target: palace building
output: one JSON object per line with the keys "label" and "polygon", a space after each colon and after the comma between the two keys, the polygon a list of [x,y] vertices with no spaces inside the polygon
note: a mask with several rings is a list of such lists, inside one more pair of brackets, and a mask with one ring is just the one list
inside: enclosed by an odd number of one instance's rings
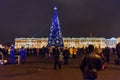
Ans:
{"label": "palace building", "polygon": [[[117,42],[115,38],[114,40],[112,39],[113,40],[109,39],[110,40],[103,38],[99,38],[93,37],[81,38],[83,37],[79,38],[71,38],[67,37],[69,38],[63,38],[64,46],[65,47],[86,47],[90,44],[95,45],[93,46],[103,48],[107,46],[111,47],[115,47],[115,46]],[[48,38],[15,38],[15,48],[21,48],[22,47],[29,48],[27,47],[32,48],[40,48],[44,46],[47,46],[48,40]]]}

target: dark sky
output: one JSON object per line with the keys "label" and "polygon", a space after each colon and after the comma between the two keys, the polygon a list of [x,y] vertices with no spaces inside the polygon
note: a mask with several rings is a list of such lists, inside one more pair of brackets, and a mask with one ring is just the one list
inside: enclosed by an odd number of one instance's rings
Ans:
{"label": "dark sky", "polygon": [[89,36],[90,33],[92,33],[94,37],[106,37],[104,38],[119,37],[120,35],[120,1],[118,0],[0,0],[0,42],[3,43],[14,42],[15,37],[16,38],[25,37],[34,37],[32,36],[39,37],[48,37],[49,33],[50,26],[51,22],[51,19],[53,15],[53,7],[56,5],[58,9],[58,12],[61,26],[63,35],[65,37],[85,37]]}

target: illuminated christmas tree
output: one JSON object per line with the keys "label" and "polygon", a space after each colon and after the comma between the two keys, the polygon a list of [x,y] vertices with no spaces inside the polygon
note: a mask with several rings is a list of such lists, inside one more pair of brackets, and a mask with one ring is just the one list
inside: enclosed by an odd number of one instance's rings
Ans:
{"label": "illuminated christmas tree", "polygon": [[64,45],[62,35],[60,24],[57,12],[57,8],[55,6],[54,8],[54,14],[52,19],[52,23],[50,29],[50,34],[48,40],[48,46],[54,46],[63,47]]}

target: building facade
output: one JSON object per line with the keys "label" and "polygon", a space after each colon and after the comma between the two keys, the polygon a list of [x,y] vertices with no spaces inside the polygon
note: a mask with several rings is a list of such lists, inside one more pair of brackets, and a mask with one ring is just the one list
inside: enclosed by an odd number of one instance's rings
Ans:
{"label": "building facade", "polygon": [[46,46],[47,44],[47,38],[15,38],[15,48],[19,48],[23,47],[28,48],[39,48],[43,46]]}
{"label": "building facade", "polygon": [[[63,38],[64,46],[65,47],[77,47],[75,48],[80,47],[81,48],[82,47],[86,47],[90,44],[95,45],[93,46],[103,48],[107,46],[109,44],[105,44],[110,42],[106,42],[106,39],[104,38],[88,37],[86,38],[71,38],[67,37],[69,38]],[[32,48],[40,48],[44,46],[47,46],[48,40],[48,38],[15,38],[15,48],[21,48],[22,47],[29,48],[27,47]]]}
{"label": "building facade", "polygon": [[115,48],[117,43],[117,39],[115,38],[109,38],[111,39],[107,39],[105,40],[105,44],[108,44],[106,46],[111,48]]}

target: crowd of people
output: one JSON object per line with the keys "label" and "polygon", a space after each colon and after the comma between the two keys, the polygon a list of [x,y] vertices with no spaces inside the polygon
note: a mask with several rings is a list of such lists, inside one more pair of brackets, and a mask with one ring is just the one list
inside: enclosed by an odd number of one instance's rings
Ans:
{"label": "crowd of people", "polygon": [[[44,46],[41,48],[26,48],[22,47],[19,49],[15,49],[13,45],[9,48],[0,48],[0,52],[1,52],[5,55],[9,55],[11,56],[10,59],[10,62],[13,61],[12,64],[15,60],[14,61],[15,55],[20,55],[21,57],[21,62],[25,62],[26,55],[27,56],[32,55],[41,56],[45,58],[53,58],[54,56],[54,54],[55,50],[53,50],[57,47],[44,47]],[[68,64],[68,58],[76,58],[76,56],[82,56],[82,55],[87,53],[87,48],[81,48],[69,47],[71,48],[66,47],[62,48],[64,47],[58,47],[59,49],[59,54],[62,53],[60,54],[64,56],[64,64]],[[116,48],[104,47],[106,48],[95,48],[94,51],[100,55],[104,61],[105,62],[110,62],[110,58],[111,54],[116,54],[117,57],[116,60],[119,60],[120,56],[120,44],[119,42],[116,46]],[[11,59],[12,58],[13,56],[13,59]]]}
{"label": "crowd of people", "polygon": [[1,49],[0,47],[0,52],[1,52],[5,55],[9,55],[9,60],[7,61],[11,64],[16,64],[16,55],[20,55],[20,63],[24,64],[26,61],[26,57],[30,55],[33,55],[40,56],[46,59],[49,58],[53,59],[54,61],[54,70],[58,69],[56,68],[62,69],[62,65],[65,64],[63,65],[68,65],[69,63],[69,59],[71,58],[75,59],[78,56],[80,56],[80,70],[82,71],[83,75],[83,79],[86,80],[95,80],[97,77],[97,71],[105,68],[107,65],[103,64],[107,62],[108,63],[110,62],[110,58],[111,54],[116,54],[115,64],[120,64],[120,44],[119,42],[116,46],[116,48],[104,47],[106,48],[96,48],[92,45],[87,45],[89,46],[85,48],[81,48],[69,47],[71,48],[66,47],[62,48],[64,47],[51,46],[53,47],[44,47],[44,46],[41,48],[26,48],[22,47],[19,49],[14,49],[16,48],[12,45],[9,49]]}

